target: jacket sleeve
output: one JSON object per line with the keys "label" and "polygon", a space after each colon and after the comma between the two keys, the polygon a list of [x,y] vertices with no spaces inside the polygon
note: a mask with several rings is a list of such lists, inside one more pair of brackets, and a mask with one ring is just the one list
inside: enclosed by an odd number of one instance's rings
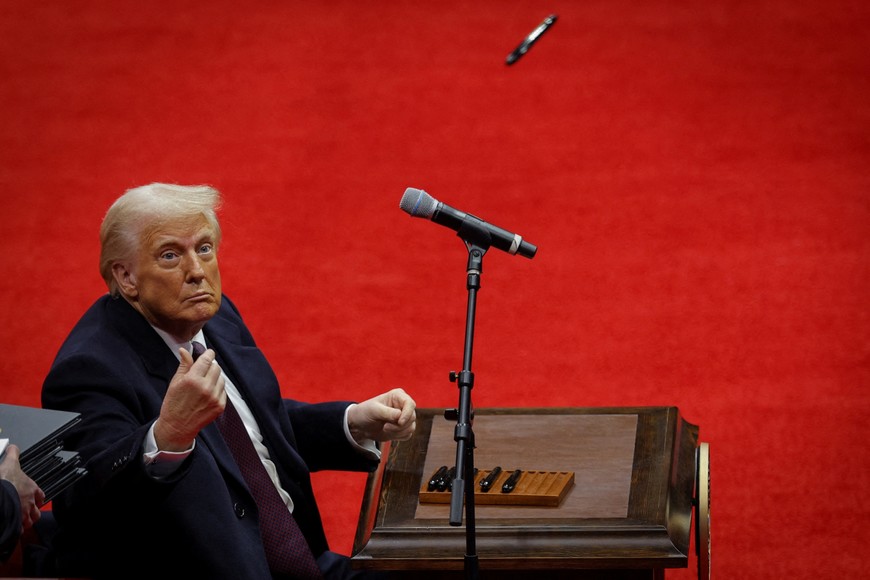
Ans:
{"label": "jacket sleeve", "polygon": [[2,529],[0,529],[0,561],[4,562],[7,561],[14,551],[20,538],[22,522],[20,501],[17,490],[11,482],[3,480],[0,492],[0,519],[2,519]]}

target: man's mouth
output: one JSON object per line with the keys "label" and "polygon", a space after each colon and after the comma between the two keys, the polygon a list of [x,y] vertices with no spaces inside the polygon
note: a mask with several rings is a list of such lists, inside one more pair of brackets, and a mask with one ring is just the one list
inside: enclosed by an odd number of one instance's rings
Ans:
{"label": "man's mouth", "polygon": [[187,300],[195,302],[206,301],[210,300],[213,296],[210,292],[202,291],[203,292],[198,292],[190,296]]}

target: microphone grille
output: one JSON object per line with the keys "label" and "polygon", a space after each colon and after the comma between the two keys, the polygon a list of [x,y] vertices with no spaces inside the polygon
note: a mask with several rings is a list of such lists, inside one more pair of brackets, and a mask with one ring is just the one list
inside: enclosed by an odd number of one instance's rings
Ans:
{"label": "microphone grille", "polygon": [[427,193],[425,191],[409,187],[406,190],[400,202],[400,208],[413,217],[422,217],[430,220],[437,208],[438,202]]}

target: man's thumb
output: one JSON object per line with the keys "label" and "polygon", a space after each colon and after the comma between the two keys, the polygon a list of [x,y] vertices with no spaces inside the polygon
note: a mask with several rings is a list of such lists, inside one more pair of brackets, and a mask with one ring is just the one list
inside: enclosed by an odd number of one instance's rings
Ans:
{"label": "man's thumb", "polygon": [[182,375],[187,373],[190,369],[194,363],[193,357],[189,351],[181,347],[179,350],[181,360],[177,371],[175,375]]}

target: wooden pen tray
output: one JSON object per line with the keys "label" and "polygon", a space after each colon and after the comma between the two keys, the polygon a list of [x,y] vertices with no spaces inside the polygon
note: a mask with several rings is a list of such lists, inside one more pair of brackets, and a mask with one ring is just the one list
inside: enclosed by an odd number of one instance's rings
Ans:
{"label": "wooden pen tray", "polygon": [[[558,506],[574,484],[574,472],[540,471],[523,471],[514,489],[508,493],[503,493],[501,489],[503,484],[510,476],[513,470],[504,470],[497,477],[490,490],[486,492],[481,491],[479,482],[488,475],[489,471],[479,470],[474,482],[475,496],[475,505],[505,505]],[[425,480],[419,494],[419,502],[424,503],[450,503],[452,493],[449,488],[444,491],[428,491],[429,481]]]}

